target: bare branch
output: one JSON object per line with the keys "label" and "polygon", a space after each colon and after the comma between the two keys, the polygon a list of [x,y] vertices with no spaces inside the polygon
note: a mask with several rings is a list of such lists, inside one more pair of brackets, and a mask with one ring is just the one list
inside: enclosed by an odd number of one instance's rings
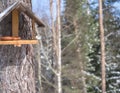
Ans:
{"label": "bare branch", "polygon": [[41,77],[46,81],[43,81],[41,82],[46,83],[51,86],[55,88],[56,90],[57,88],[55,85],[48,81],[44,75],[41,75]]}

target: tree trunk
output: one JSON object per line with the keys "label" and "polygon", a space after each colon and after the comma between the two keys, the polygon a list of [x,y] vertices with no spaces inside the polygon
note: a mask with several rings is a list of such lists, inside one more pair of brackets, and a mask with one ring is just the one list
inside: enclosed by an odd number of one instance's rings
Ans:
{"label": "tree trunk", "polygon": [[[12,45],[7,45],[1,46],[0,44],[0,93],[35,93],[35,82],[34,65],[32,52],[32,45],[23,45],[20,47],[15,47]],[[25,39],[31,38],[31,33],[30,23],[31,25],[29,18],[23,14],[20,14],[20,28],[19,26],[20,31],[19,35],[23,38],[27,38]],[[11,35],[11,15],[10,13],[0,24],[0,35],[4,34],[7,35]],[[8,7],[9,6],[17,0],[2,0],[1,6],[0,6],[2,10],[0,10],[1,11]],[[31,9],[31,0],[23,0],[23,2],[29,6]]]}
{"label": "tree trunk", "polygon": [[40,54],[40,50],[39,52],[40,48],[40,43],[36,45],[34,45],[34,61],[36,62],[35,66],[36,70],[35,68],[35,73],[36,81],[35,79],[36,83],[36,93],[43,93],[42,90],[41,76],[41,65]]}
{"label": "tree trunk", "polygon": [[101,64],[102,78],[102,93],[106,93],[106,75],[105,62],[105,47],[104,34],[103,20],[103,15],[102,4],[102,0],[99,0],[99,17],[100,15],[99,19],[100,29],[100,34],[101,48]]}
{"label": "tree trunk", "polygon": [[60,7],[61,3],[61,0],[57,0],[57,27],[58,41],[58,47],[57,58],[58,64],[57,62],[58,66],[58,70],[57,77],[58,89],[58,93],[62,93],[62,87],[61,74],[61,23],[60,19],[61,5]]}

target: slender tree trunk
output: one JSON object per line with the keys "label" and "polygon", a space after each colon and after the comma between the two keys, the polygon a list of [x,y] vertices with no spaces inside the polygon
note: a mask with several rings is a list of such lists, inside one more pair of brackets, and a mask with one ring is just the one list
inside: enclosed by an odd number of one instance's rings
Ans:
{"label": "slender tree trunk", "polygon": [[54,50],[55,52],[57,47],[56,46],[56,37],[55,30],[54,19],[53,12],[54,14],[53,9],[53,0],[50,0],[50,8],[51,20],[52,27],[51,28],[53,36],[53,44]]}
{"label": "slender tree trunk", "polygon": [[[23,45],[20,47],[15,47],[12,45],[7,46],[9,45],[1,46],[0,44],[0,93],[35,93],[35,82],[34,65],[32,52],[33,49],[31,45]],[[31,38],[31,31],[30,24],[31,26],[30,19],[26,16],[25,16],[22,14],[20,14],[20,33],[19,33],[22,38]],[[4,34],[3,33],[7,35],[11,35],[11,15],[10,13],[0,24],[0,35]],[[9,6],[14,2],[18,0],[2,0],[2,5],[0,7],[2,7],[3,10]],[[31,9],[31,0],[23,0],[23,2],[27,4]]]}
{"label": "slender tree trunk", "polygon": [[58,84],[58,93],[62,93],[62,87],[61,74],[61,23],[60,19],[61,5],[61,0],[57,0],[57,26],[58,40],[58,55],[57,53],[58,61],[58,72],[57,76]]}
{"label": "slender tree trunk", "polygon": [[[54,6],[53,5],[53,0],[50,0],[50,9],[51,19],[51,23],[52,37],[52,42],[53,40],[52,44],[53,50],[52,48],[53,54],[52,53],[53,58],[54,59],[52,59],[54,63],[53,68],[56,69],[57,53],[57,41],[56,43],[57,39],[56,41],[56,35],[54,21],[54,19],[53,12],[54,14],[53,9]],[[55,84],[53,85],[57,84],[57,78],[56,80],[57,76],[55,73],[54,80]],[[58,91],[55,89],[54,92],[55,93]]]}
{"label": "slender tree trunk", "polygon": [[105,63],[105,47],[104,34],[103,20],[103,15],[102,4],[102,0],[99,0],[99,17],[100,15],[99,19],[100,29],[100,33],[101,47],[101,63],[102,77],[102,93],[106,93],[106,76]]}

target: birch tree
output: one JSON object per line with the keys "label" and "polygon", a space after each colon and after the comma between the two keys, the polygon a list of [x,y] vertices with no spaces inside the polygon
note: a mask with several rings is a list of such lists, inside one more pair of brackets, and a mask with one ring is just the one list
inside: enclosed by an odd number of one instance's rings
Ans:
{"label": "birch tree", "polygon": [[58,69],[57,76],[58,89],[58,93],[62,93],[62,89],[61,76],[61,22],[60,18],[61,6],[61,0],[57,0],[57,32],[58,36],[57,34],[58,41],[57,45],[58,43],[58,47],[57,52],[58,50],[57,55]]}

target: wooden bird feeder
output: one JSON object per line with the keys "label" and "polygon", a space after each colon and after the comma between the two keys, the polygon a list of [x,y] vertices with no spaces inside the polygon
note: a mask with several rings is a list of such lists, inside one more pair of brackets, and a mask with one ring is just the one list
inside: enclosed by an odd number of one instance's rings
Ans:
{"label": "wooden bird feeder", "polygon": [[[38,42],[37,38],[36,40],[34,35],[35,33],[35,22],[38,26],[43,27],[45,27],[44,23],[36,16],[35,15],[33,12],[20,2],[15,2],[14,4],[9,7],[0,14],[0,22],[11,13],[12,15],[12,20],[11,18],[12,24],[12,36],[4,36],[0,37],[0,45],[10,45],[21,46],[23,44],[37,44]],[[21,37],[19,35],[19,22],[20,24],[19,19],[19,14],[22,13],[26,15],[30,18],[32,22],[31,21],[32,25],[32,31],[31,35],[32,33],[32,38],[29,40],[21,39]]]}

